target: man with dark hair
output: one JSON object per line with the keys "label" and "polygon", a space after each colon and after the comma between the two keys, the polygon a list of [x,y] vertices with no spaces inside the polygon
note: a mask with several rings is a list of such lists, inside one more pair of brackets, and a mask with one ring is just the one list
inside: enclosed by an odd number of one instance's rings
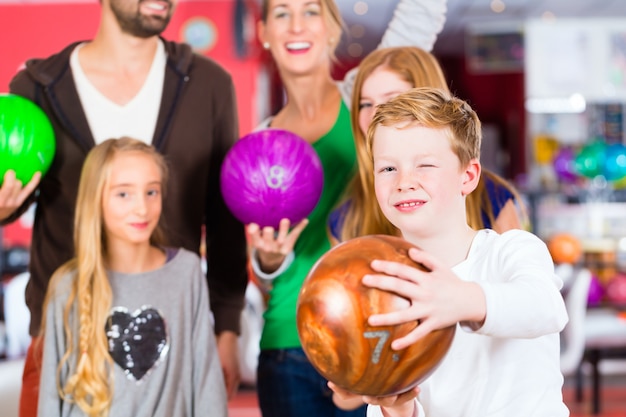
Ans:
{"label": "man with dark hair", "polygon": [[[168,41],[160,37],[172,16],[177,0],[102,0],[100,24],[92,41],[74,43],[48,58],[32,60],[10,82],[10,92],[31,99],[46,112],[55,130],[57,145],[54,161],[45,176],[36,175],[25,185],[16,180],[13,171],[6,172],[0,192],[0,225],[15,221],[33,203],[37,203],[31,249],[30,280],[25,294],[31,314],[30,334],[36,338],[39,332],[44,297],[50,277],[55,269],[74,255],[72,236],[74,210],[80,170],[87,152],[98,143],[110,138],[132,136],[152,144],[166,157],[172,171],[163,213],[169,242],[199,253],[204,225],[206,239],[207,275],[221,361],[230,398],[235,392],[239,382],[237,338],[247,282],[245,237],[243,225],[234,218],[225,205],[219,188],[219,173],[223,158],[238,137],[238,124],[234,88],[230,75],[212,60],[194,53],[188,45]],[[36,343],[32,343],[25,365],[20,416],[33,416],[35,410],[38,380]]]}

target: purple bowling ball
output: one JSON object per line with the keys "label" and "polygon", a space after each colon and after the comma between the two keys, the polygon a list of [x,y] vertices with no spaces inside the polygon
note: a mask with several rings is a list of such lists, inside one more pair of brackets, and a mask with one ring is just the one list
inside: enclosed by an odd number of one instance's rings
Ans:
{"label": "purple bowling ball", "polygon": [[288,218],[292,225],[307,217],[314,209],[322,193],[324,177],[321,162],[313,146],[297,135],[288,131],[277,129],[266,129],[253,132],[243,137],[230,149],[225,158],[221,169],[220,186],[226,204],[235,217],[245,224],[256,223],[261,227],[269,226],[277,228],[281,219]]}
{"label": "purple bowling ball", "polygon": [[600,304],[604,296],[604,289],[602,285],[597,276],[594,273],[590,282],[588,297],[588,306],[592,306]]}
{"label": "purple bowling ball", "polygon": [[575,183],[578,177],[576,172],[575,161],[575,156],[574,151],[570,148],[562,148],[556,155],[553,161],[553,166],[558,179],[566,183]]}

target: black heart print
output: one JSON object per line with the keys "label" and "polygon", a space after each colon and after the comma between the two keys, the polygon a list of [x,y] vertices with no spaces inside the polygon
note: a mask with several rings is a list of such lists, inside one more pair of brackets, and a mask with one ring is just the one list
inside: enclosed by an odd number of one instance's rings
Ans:
{"label": "black heart print", "polygon": [[123,307],[113,308],[107,320],[105,328],[108,341],[109,353],[114,360],[125,372],[128,378],[139,381],[166,356],[169,348],[165,322],[158,311],[151,307],[145,306],[131,314]]}

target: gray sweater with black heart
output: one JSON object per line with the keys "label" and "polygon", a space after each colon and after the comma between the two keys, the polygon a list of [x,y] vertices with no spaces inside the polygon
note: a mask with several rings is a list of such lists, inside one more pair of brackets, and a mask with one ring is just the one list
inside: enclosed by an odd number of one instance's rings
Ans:
{"label": "gray sweater with black heart", "polygon": [[[123,417],[176,417],[211,416],[222,417],[228,415],[226,392],[214,334],[206,281],[197,255],[181,248],[158,270],[137,274],[125,274],[113,272],[109,274],[113,297],[111,313],[102,331],[106,333],[113,362],[113,399],[108,416]],[[60,399],[57,382],[63,387],[76,363],[75,356],[70,359],[60,372],[60,381],[57,381],[57,367],[67,348],[63,322],[64,310],[75,274],[69,274],[57,280],[45,313],[44,348],[38,410],[38,417],[72,417],[85,415],[74,403]],[[72,327],[76,329],[76,317],[73,313],[70,318]]]}

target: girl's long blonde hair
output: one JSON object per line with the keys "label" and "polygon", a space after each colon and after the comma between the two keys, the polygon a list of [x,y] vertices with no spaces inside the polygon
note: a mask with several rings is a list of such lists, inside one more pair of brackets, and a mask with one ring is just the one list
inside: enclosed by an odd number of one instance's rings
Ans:
{"label": "girl's long blonde hair", "polygon": [[[107,338],[104,329],[111,307],[112,293],[107,274],[107,239],[103,220],[102,207],[103,193],[110,176],[112,162],[119,153],[138,152],[151,156],[160,168],[164,194],[168,171],[164,158],[151,146],[139,140],[125,137],[118,139],[110,139],[98,145],[89,152],[82,169],[77,197],[74,230],[75,257],[60,267],[53,275],[46,298],[44,312],[54,295],[58,280],[69,274],[73,276],[70,293],[64,309],[63,322],[67,349],[59,363],[57,371],[57,379],[59,394],[64,401],[75,403],[89,417],[107,416],[113,395],[112,359],[109,354]],[[165,241],[161,227],[157,226],[150,239],[152,245],[163,245]],[[64,384],[61,378],[64,369],[68,370],[68,378]],[[45,329],[46,318],[44,313],[42,329]]]}

